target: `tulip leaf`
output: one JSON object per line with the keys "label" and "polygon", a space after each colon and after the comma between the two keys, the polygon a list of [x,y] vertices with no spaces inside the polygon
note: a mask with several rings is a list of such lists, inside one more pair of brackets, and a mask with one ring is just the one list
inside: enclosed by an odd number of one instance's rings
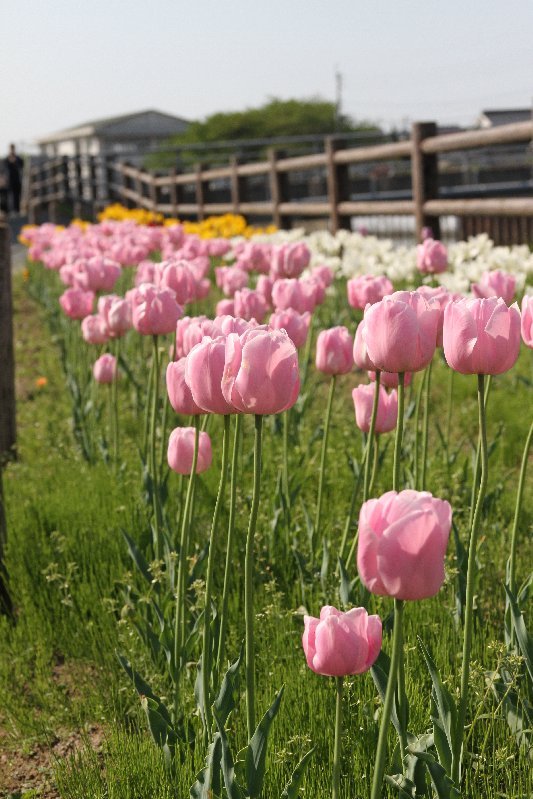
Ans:
{"label": "tulip leaf", "polygon": [[122,534],[126,542],[128,549],[130,555],[138,570],[150,586],[152,583],[152,576],[149,570],[148,564],[146,560],[131,537],[122,529]]}
{"label": "tulip leaf", "polygon": [[468,557],[467,552],[460,538],[456,524],[452,521],[452,527],[454,540],[457,571],[455,594],[455,601],[456,605],[454,614],[454,618],[458,627],[463,622],[464,616],[464,610],[466,603],[466,587],[467,577]]}
{"label": "tulip leaf", "polygon": [[272,704],[259,723],[248,745],[246,756],[246,778],[248,794],[252,799],[256,799],[260,795],[263,784],[266,766],[266,760],[268,737],[272,722],[279,710],[284,690],[284,686],[281,687]]}
{"label": "tulip leaf", "polygon": [[512,687],[513,680],[503,669],[501,675],[490,674],[487,678],[490,682],[490,686],[498,704],[502,704],[508,726],[515,738],[518,746],[526,746],[531,749],[530,739],[533,728],[533,707],[526,698],[520,697]]}
{"label": "tulip leaf", "polygon": [[396,790],[400,799],[415,799],[416,795],[416,785],[408,778],[401,774],[395,774],[393,775],[385,775],[384,779],[386,783]]}
{"label": "tulip leaf", "polygon": [[521,654],[523,658],[532,684],[533,684],[533,641],[527,630],[525,623],[524,618],[517,601],[516,596],[512,593],[506,584],[505,589],[509,603],[511,614],[511,620]]}
{"label": "tulip leaf", "polygon": [[227,799],[244,799],[245,795],[243,791],[236,781],[235,776],[235,768],[231,752],[224,727],[220,722],[216,714],[214,716],[220,738],[222,754],[221,762],[224,785],[227,795]]}
{"label": "tulip leaf", "polygon": [[455,702],[449,690],[443,685],[435,663],[429,650],[418,636],[418,643],[432,679],[432,715],[435,743],[438,753],[440,762],[448,774],[451,773],[452,756],[457,725],[457,710]]}
{"label": "tulip leaf", "polygon": [[448,775],[442,765],[441,766],[429,752],[421,752],[407,748],[410,753],[425,763],[431,778],[438,799],[460,799],[460,793],[452,779]]}
{"label": "tulip leaf", "polygon": [[343,559],[339,557],[338,562],[340,578],[339,593],[340,599],[343,606],[347,606],[354,603],[354,589],[358,581],[357,575],[351,582],[347,573]]}
{"label": "tulip leaf", "polygon": [[144,695],[141,699],[141,704],[146,714],[151,735],[156,745],[163,750],[167,766],[171,766],[175,754],[178,737],[170,722],[164,717],[160,711],[162,709],[166,710],[165,706]]}
{"label": "tulip leaf", "polygon": [[190,799],[213,799],[220,796],[222,788],[221,781],[221,767],[222,749],[220,733],[218,731],[213,738],[213,742],[209,745],[204,768],[198,774],[195,782],[190,789]]}
{"label": "tulip leaf", "polygon": [[314,747],[304,755],[294,770],[289,781],[285,787],[279,799],[298,799],[298,791],[307,767],[315,751],[316,747]]}
{"label": "tulip leaf", "polygon": [[228,669],[225,674],[217,697],[214,703],[213,708],[222,725],[225,725],[230,714],[236,706],[236,696],[239,687],[240,671],[243,655],[243,648],[241,645],[241,650],[238,658]]}
{"label": "tulip leaf", "polygon": [[[373,680],[383,702],[385,698],[390,669],[390,657],[382,650],[371,668],[371,672]],[[392,708],[391,717],[391,721],[399,735],[401,731],[397,710],[397,702],[396,697]]]}

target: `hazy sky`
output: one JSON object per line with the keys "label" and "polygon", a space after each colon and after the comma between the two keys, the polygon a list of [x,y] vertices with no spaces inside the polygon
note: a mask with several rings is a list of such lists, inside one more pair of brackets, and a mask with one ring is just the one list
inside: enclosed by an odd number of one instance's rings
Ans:
{"label": "hazy sky", "polygon": [[303,98],[318,95],[334,100],[336,68],[343,76],[342,110],[358,119],[372,120],[387,126],[415,119],[472,124],[482,107],[530,107],[533,95],[533,0],[320,0],[188,0],[47,0],[3,0],[0,15],[0,153],[13,141],[21,147],[38,137],[84,121],[153,107],[192,120],[220,110],[235,110],[260,104],[270,96]]}

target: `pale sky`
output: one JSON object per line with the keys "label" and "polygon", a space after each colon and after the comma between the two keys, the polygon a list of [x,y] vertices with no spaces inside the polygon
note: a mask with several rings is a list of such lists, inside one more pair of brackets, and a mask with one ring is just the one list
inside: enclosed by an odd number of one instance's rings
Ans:
{"label": "pale sky", "polygon": [[93,119],[153,108],[190,119],[201,118],[213,112],[257,106],[273,95],[285,99],[318,96],[334,100],[336,68],[343,76],[342,108],[345,113],[388,126],[414,120],[435,120],[441,123],[472,124],[482,108],[531,107],[533,95],[533,0],[306,0],[97,0],[3,0],[0,15],[0,155],[12,140],[21,148],[40,136]]}

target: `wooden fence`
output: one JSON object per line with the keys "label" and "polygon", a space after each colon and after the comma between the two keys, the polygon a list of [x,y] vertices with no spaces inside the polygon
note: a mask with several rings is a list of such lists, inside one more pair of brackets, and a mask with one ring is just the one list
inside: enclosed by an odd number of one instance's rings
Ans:
{"label": "wooden fence", "polygon": [[[89,206],[91,213],[110,202],[119,202],[172,216],[202,219],[211,214],[240,213],[251,219],[269,220],[279,227],[290,228],[294,221],[314,218],[325,219],[331,231],[350,227],[352,218],[359,216],[405,216],[414,218],[417,239],[423,226],[430,226],[437,237],[440,233],[440,217],[452,215],[461,219],[463,233],[472,234],[486,230],[497,241],[503,243],[533,241],[533,199],[529,196],[443,199],[439,194],[440,179],[439,158],[451,153],[531,141],[533,137],[533,122],[516,123],[495,128],[438,135],[435,122],[413,124],[410,140],[368,146],[344,148],[337,138],[327,137],[323,152],[287,158],[270,149],[266,160],[253,163],[240,163],[235,158],[226,166],[205,169],[200,163],[192,173],[180,174],[174,170],[160,174],[114,160],[95,157],[56,157],[31,168],[27,201],[30,221],[38,219],[40,209],[45,209],[50,222],[57,219],[59,203],[72,202],[75,215]],[[411,171],[410,199],[351,199],[349,170],[352,165],[400,161]],[[326,188],[324,198],[291,198],[291,178],[309,170],[321,175]],[[212,184],[229,184],[229,200],[212,201]],[[250,182],[263,179],[265,199],[257,200],[250,196]]]}

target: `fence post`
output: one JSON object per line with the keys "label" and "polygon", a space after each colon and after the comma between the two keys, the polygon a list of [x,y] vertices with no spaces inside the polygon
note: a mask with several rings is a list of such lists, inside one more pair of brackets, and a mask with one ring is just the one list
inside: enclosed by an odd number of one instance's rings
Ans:
{"label": "fence post", "polygon": [[202,163],[198,163],[196,166],[196,202],[198,210],[198,218],[201,222],[204,218],[204,188],[202,178]]}
{"label": "fence post", "polygon": [[48,201],[48,213],[49,221],[55,223],[57,222],[57,209],[56,188],[56,181],[55,179],[56,175],[57,157],[49,161],[47,174],[46,189],[49,196]]}
{"label": "fence post", "polygon": [[15,407],[14,362],[12,316],[11,265],[11,232],[5,216],[0,213],[0,365],[0,460],[13,450],[16,440]]}
{"label": "fence post", "polygon": [[335,164],[334,157],[335,152],[342,148],[342,144],[338,139],[328,136],[325,140],[325,151],[327,159],[326,168],[326,172],[328,199],[330,204],[330,220],[331,232],[335,233],[339,229],[351,230],[351,220],[350,216],[342,215],[339,212],[338,204],[342,201],[350,199],[349,194],[349,177],[347,164]]}
{"label": "fence post", "polygon": [[150,177],[149,190],[150,198],[152,205],[151,211],[157,214],[158,210],[158,187],[155,182],[157,174],[154,170],[150,170]]}
{"label": "fence post", "polygon": [[171,182],[169,186],[170,194],[170,202],[172,209],[171,214],[173,218],[177,218],[178,214],[178,188],[176,178],[177,171],[174,166],[170,171]]}
{"label": "fence post", "polygon": [[285,216],[280,213],[279,206],[287,197],[287,175],[279,172],[275,166],[280,154],[273,148],[268,148],[268,158],[270,165],[269,181],[272,206],[272,215],[274,225],[278,228],[288,229],[291,224],[290,218]]}
{"label": "fence post", "polygon": [[81,156],[79,153],[74,156],[74,165],[75,181],[74,196],[75,200],[74,205],[74,215],[78,218],[82,218],[83,208],[83,195],[82,172]]}
{"label": "fence post", "polygon": [[231,199],[234,214],[238,214],[240,205],[241,195],[241,184],[237,169],[239,161],[237,157],[233,156],[230,161],[231,168],[232,170],[230,179]]}
{"label": "fence post", "polygon": [[423,154],[420,145],[423,140],[436,135],[437,127],[435,122],[421,122],[413,124],[411,138],[412,144],[411,167],[412,191],[415,215],[416,239],[420,242],[423,227],[431,227],[434,239],[440,238],[440,221],[438,216],[428,216],[424,214],[423,207],[426,201],[432,199],[438,199],[438,154]]}

